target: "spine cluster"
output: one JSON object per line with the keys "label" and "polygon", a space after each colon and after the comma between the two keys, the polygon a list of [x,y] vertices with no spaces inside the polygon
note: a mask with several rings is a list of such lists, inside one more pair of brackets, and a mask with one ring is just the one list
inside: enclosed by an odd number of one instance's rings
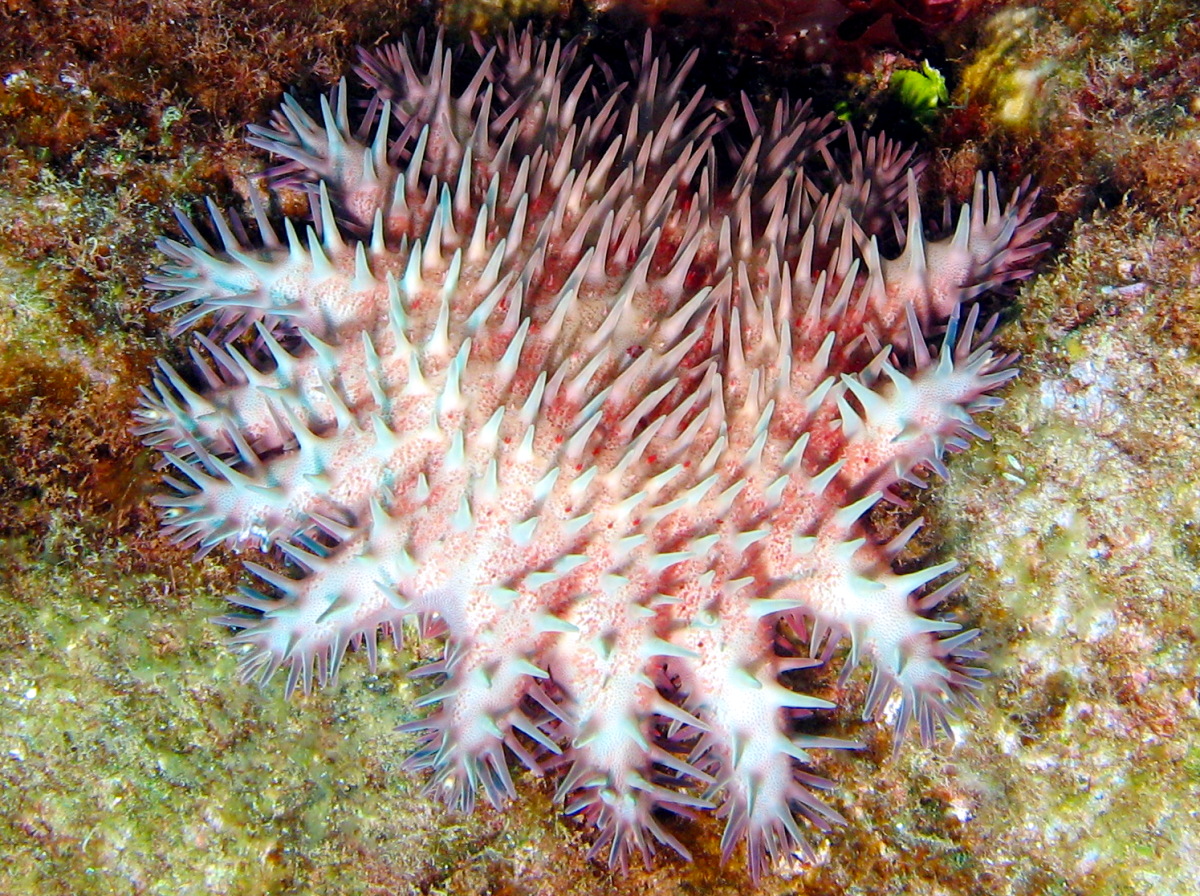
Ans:
{"label": "spine cluster", "polygon": [[264,682],[284,670],[289,692],[328,682],[352,647],[374,660],[380,633],[398,641],[407,620],[445,645],[441,659],[416,671],[433,678],[410,766],[427,770],[438,795],[467,811],[480,793],[495,804],[514,794],[509,762],[557,775],[559,801],[598,829],[594,850],[618,866],[663,844],[687,856],[666,817],[712,808],[725,822],[724,855],[743,843],[755,877],[777,855],[808,849],[797,816],[825,830],[840,817],[812,794],[827,783],[807,771],[809,749],[846,743],[796,734],[796,719],[833,705],[795,690],[790,672],[826,662],[848,641],[847,673],[864,660],[873,671],[863,715],[873,717],[897,694],[899,732],[914,718],[925,742],[979,683],[973,632],[932,615],[960,579],[928,588],[951,564],[898,574],[892,562],[920,521],[886,545],[872,541],[859,521],[876,504],[982,432],[972,419],[1015,370],[987,345],[974,297],[1025,273],[1039,226],[1023,190],[1005,204],[993,180],[978,177],[972,203],[927,225],[918,203],[919,161],[891,140],[856,134],[785,96],[761,115],[745,97],[728,109],[689,86],[695,54],[676,64],[647,40],[620,65],[584,61],[577,45],[542,41],[525,31],[473,52],[420,37],[362,56],[358,71],[370,98],[354,117],[344,82],[310,115],[292,98],[251,140],[281,160],[266,175],[271,188],[306,191],[313,219],[276,225],[260,198],[252,199],[257,235],[209,204],[214,242],[181,216],[187,241],[163,240],[168,262],[150,283],[171,294],[158,309],[186,306],[178,330],[209,320],[184,374],[164,363],[139,412],[140,432],[162,455],[171,492],[157,499],[173,537],[203,553],[219,545],[281,554],[286,564],[246,564],[263,584],[243,589],[223,623],[236,628],[244,678]]}

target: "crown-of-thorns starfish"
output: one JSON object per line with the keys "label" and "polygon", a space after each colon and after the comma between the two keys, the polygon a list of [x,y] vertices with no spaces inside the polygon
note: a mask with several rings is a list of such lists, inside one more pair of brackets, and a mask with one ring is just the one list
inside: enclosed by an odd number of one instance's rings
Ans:
{"label": "crown-of-thorns starfish", "polygon": [[859,520],[893,488],[984,434],[971,415],[999,403],[993,393],[1015,369],[983,342],[975,297],[1026,274],[1041,224],[1024,189],[1004,204],[992,179],[977,178],[974,200],[924,233],[913,153],[882,137],[865,138],[785,97],[761,114],[745,96],[732,112],[685,87],[695,54],[678,64],[646,42],[619,65],[583,61],[577,45],[543,41],[526,32],[471,51],[424,36],[362,55],[358,71],[372,97],[355,125],[343,83],[321,104],[319,121],[292,99],[251,140],[281,159],[266,182],[310,193],[313,221],[272,224],[260,199],[251,196],[258,237],[209,204],[217,245],[181,216],[188,242],[162,241],[168,262],[150,283],[172,294],[158,309],[190,305],[178,330],[209,320],[185,376],[164,363],[139,412],[140,432],[173,469],[159,503],[174,538],[205,553],[216,545],[281,551],[291,573],[246,564],[266,584],[232,598],[244,678],[264,682],[286,668],[287,691],[329,681],[353,646],[374,662],[380,632],[398,641],[406,619],[445,644],[441,659],[416,671],[440,682],[424,698],[412,768],[427,769],[439,796],[467,811],[479,792],[495,804],[512,795],[511,756],[536,773],[556,770],[559,801],[598,829],[594,849],[618,866],[663,844],[686,856],[666,817],[710,808],[725,821],[724,856],[744,842],[750,872],[807,845],[796,816],[826,830],[840,816],[811,793],[828,784],[806,770],[811,747],[848,744],[796,733],[796,719],[833,704],[800,693],[793,671],[825,662],[848,639],[847,672],[864,660],[873,670],[863,714],[873,718],[895,694],[900,734],[914,718],[925,742],[979,683],[973,632],[932,615],[960,579],[927,589],[952,563],[898,573],[892,563],[920,520],[887,544],[871,540]]}

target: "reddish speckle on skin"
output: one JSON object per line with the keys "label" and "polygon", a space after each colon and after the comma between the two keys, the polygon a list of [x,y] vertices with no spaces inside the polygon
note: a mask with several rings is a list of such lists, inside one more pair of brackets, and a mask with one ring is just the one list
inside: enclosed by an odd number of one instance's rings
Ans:
{"label": "reddish speckle on skin", "polygon": [[912,719],[926,743],[979,685],[974,633],[935,613],[959,583],[946,564],[900,574],[891,562],[917,525],[887,545],[873,542],[858,521],[872,506],[982,433],[972,418],[1015,371],[986,341],[975,298],[1027,273],[1041,225],[1023,188],[1005,202],[993,180],[979,176],[972,202],[938,223],[929,241],[916,192],[921,165],[911,151],[880,137],[866,138],[794,101],[717,103],[685,86],[696,55],[677,62],[646,43],[623,60],[591,66],[575,44],[545,43],[527,31],[470,52],[425,35],[363,54],[357,73],[375,95],[356,118],[340,85],[312,117],[293,99],[252,140],[277,158],[266,183],[310,194],[314,219],[274,223],[256,196],[253,228],[211,206],[208,225],[180,220],[187,239],[161,242],[168,261],[150,282],[169,294],[159,310],[188,306],[176,330],[202,323],[188,372],[162,364],[138,414],[140,434],[161,454],[169,492],[158,498],[165,524],[183,544],[282,554],[288,574],[248,562],[259,583],[230,598],[240,609],[226,616],[246,679],[265,682],[285,670],[287,692],[328,682],[352,648],[374,665],[378,641],[411,624],[443,644],[440,658],[419,670],[438,684],[425,698],[410,767],[428,773],[434,793],[467,812],[478,794],[497,804],[515,795],[510,763],[557,776],[560,805],[597,829],[593,851],[618,867],[663,845],[688,856],[661,818],[711,809],[724,823],[723,856],[742,851],[753,877],[786,853],[811,851],[801,825],[826,830],[842,817],[814,795],[808,750],[847,745],[798,733],[796,720],[834,706],[804,694],[796,670],[828,661],[848,642],[847,665],[870,665],[867,717],[895,700],[898,744]]}

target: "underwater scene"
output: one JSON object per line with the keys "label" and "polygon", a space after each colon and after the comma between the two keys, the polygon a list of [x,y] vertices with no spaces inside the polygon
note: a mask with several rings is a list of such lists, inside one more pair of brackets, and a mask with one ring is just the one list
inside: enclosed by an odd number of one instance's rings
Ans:
{"label": "underwater scene", "polygon": [[0,18],[0,894],[510,895],[1200,895],[1200,8],[1181,0],[808,0],[322,0],[309,4],[216,0],[9,0]]}

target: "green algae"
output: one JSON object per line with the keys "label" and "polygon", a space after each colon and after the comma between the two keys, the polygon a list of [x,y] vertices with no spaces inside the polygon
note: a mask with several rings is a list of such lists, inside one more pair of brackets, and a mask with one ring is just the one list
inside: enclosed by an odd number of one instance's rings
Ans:
{"label": "green algae", "polygon": [[892,74],[890,85],[900,102],[909,109],[917,121],[928,122],[934,120],[939,109],[947,104],[950,98],[944,75],[925,60],[919,70],[903,70]]}
{"label": "green algae", "polygon": [[[1191,808],[1200,798],[1200,780],[1187,770],[1200,730],[1195,694],[1200,611],[1194,597],[1200,570],[1195,554],[1178,548],[1175,532],[1194,516],[1200,485],[1193,435],[1200,430],[1200,358],[1176,342],[1164,324],[1189,288],[1187,271],[1200,269],[1195,212],[1187,212],[1174,223],[1125,207],[1078,224],[1059,261],[1021,296],[1027,310],[1013,334],[1018,345],[1033,346],[1050,337],[1047,349],[1033,353],[1011,394],[991,449],[976,452],[954,468],[943,510],[953,513],[981,611],[1010,630],[992,646],[999,683],[968,749],[989,750],[988,787],[1015,797],[983,807],[979,833],[1053,869],[1079,893],[1195,893],[1193,871],[1200,831]],[[985,478],[1011,455],[1019,459],[1019,480],[983,488]],[[1137,275],[1147,288],[1104,293]],[[1098,308],[1091,304],[1096,295],[1111,297]]]}
{"label": "green algae", "polygon": [[[410,788],[394,774],[401,743],[392,733],[412,695],[380,699],[364,669],[349,672],[343,685],[302,702],[280,700],[278,694],[235,685],[235,661],[204,616],[221,608],[219,597],[210,597],[206,608],[182,606],[181,597],[201,584],[203,569],[130,573],[121,570],[128,557],[107,563],[68,555],[37,561],[9,542],[5,600],[0,610],[4,675],[0,690],[0,710],[9,721],[0,741],[5,764],[0,841],[13,858],[4,869],[5,890],[44,893],[284,893],[351,862],[343,852],[365,833],[413,836]],[[395,664],[386,657],[378,677],[395,677]],[[341,886],[307,892],[365,892]],[[430,859],[409,857],[419,867]]]}

